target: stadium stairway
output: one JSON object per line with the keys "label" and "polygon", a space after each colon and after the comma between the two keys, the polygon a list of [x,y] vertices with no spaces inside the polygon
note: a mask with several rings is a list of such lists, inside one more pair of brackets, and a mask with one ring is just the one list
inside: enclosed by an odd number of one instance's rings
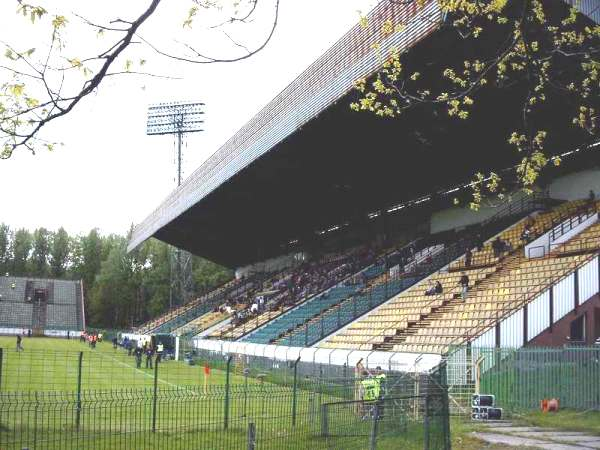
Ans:
{"label": "stadium stairway", "polygon": [[[539,294],[540,290],[545,289],[590,259],[590,251],[596,252],[600,245],[600,225],[595,224],[557,248],[546,258],[526,259],[520,237],[526,221],[522,220],[500,234],[501,239],[511,243],[513,250],[507,257],[495,258],[489,241],[481,251],[474,253],[472,262],[477,261],[478,268],[465,267],[464,257],[451,264],[449,272],[440,272],[402,293],[376,310],[320,344],[321,347],[389,350],[401,352],[445,353],[450,346],[462,344],[477,336],[514,310]],[[559,222],[579,213],[585,202],[577,201],[562,204],[550,211],[532,217],[534,227],[540,235],[548,231]],[[474,287],[469,291],[465,302],[458,300],[459,295],[456,283],[461,273],[457,269],[466,272],[474,283]],[[440,280],[445,288],[444,293],[434,298],[424,295],[428,281]],[[452,287],[448,293],[446,286]]]}

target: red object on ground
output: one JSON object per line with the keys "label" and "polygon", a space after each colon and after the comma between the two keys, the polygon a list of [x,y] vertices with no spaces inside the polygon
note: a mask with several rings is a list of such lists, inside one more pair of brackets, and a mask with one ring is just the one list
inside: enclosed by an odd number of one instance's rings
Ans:
{"label": "red object on ground", "polygon": [[559,409],[559,400],[557,399],[551,399],[549,400],[548,401],[548,412],[557,412]]}
{"label": "red object on ground", "polygon": [[544,413],[548,412],[548,401],[547,399],[543,399],[541,402],[541,409]]}

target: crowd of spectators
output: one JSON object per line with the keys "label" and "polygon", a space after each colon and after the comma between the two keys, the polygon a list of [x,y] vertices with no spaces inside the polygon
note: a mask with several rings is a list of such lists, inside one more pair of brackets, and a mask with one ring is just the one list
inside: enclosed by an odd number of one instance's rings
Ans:
{"label": "crowd of spectators", "polygon": [[[282,271],[265,282],[258,285],[252,290],[237,298],[231,298],[224,304],[220,306],[219,310],[232,315],[232,326],[237,326],[267,311],[275,311],[291,307],[314,295],[327,290],[360,270],[376,261],[376,252],[371,248],[366,247],[344,254],[330,255],[319,260],[305,263],[290,269]],[[365,283],[362,279],[353,277],[345,282],[350,285]]]}

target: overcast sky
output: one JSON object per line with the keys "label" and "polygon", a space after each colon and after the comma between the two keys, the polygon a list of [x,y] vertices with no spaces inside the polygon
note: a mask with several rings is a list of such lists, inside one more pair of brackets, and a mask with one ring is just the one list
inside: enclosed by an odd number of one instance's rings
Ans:
{"label": "overcast sky", "polygon": [[[342,36],[358,19],[358,11],[367,12],[376,4],[376,0],[281,0],[279,24],[272,40],[266,49],[248,60],[236,63],[195,66],[181,66],[149,54],[143,54],[153,72],[183,77],[183,80],[164,80],[131,76],[110,78],[95,95],[84,100],[68,117],[53,125],[47,134],[66,145],[51,153],[39,152],[35,157],[21,150],[9,160],[0,162],[0,221],[15,227],[58,229],[62,225],[71,233],[83,233],[96,226],[104,233],[124,233],[131,223],[137,223],[144,219],[174,187],[173,141],[171,137],[145,136],[146,108],[151,103],[179,100],[199,100],[206,103],[205,132],[190,136],[185,153],[187,175],[195,169],[311,63]],[[0,7],[0,40],[39,39],[14,16],[16,0],[2,0]],[[52,6],[71,10],[86,3],[84,14],[88,17],[133,17],[118,9],[122,1],[106,0],[101,3],[70,0],[52,0]],[[171,29],[161,21],[170,20],[180,26],[180,16],[185,15],[186,8],[172,9],[175,2],[165,0],[153,21],[141,32],[146,37],[167,37]],[[253,24],[232,30],[236,38],[250,44],[259,42],[265,34],[272,9],[262,11]],[[234,50],[213,32],[214,41],[204,35],[202,49],[214,54],[230,54]],[[85,49],[97,45],[95,36],[78,33],[77,38],[70,41],[83,54]],[[147,0],[128,0],[128,13],[139,11],[148,4]],[[218,19],[211,17],[207,23]]]}

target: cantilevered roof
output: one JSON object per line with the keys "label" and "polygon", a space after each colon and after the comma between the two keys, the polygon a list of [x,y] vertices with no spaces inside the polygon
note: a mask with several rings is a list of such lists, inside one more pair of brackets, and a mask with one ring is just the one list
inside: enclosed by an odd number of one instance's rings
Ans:
{"label": "cantilevered roof", "polygon": [[[495,51],[505,37],[501,28],[486,30],[486,39],[466,42],[449,28],[440,26],[442,19],[436,0],[429,1],[424,8],[386,0],[370,14],[369,27],[364,30],[357,25],[276,97],[195,172],[135,229],[129,248],[133,248],[152,236],[228,267],[237,267],[278,255],[293,248],[322,250],[331,229],[340,238],[362,240],[381,231],[392,219],[406,229],[419,213],[423,222],[428,211],[396,213],[371,221],[373,211],[395,210],[394,206],[467,181],[479,170],[484,173],[517,164],[519,156],[506,141],[510,133],[522,126],[520,114],[526,86],[516,84],[507,89],[495,89],[490,83],[478,95],[469,120],[461,121],[448,117],[447,111],[431,107],[413,108],[398,119],[382,119],[371,114],[351,112],[349,105],[358,95],[352,88],[355,80],[373,74],[381,63],[371,45],[382,41],[381,28],[385,20],[406,23],[406,29],[383,40],[382,55],[392,46],[410,50],[406,55],[406,66],[417,64],[425,78],[465,59]],[[539,110],[549,131],[547,148],[565,151],[586,143],[587,135],[570,125],[572,114],[562,97],[549,96]],[[597,0],[583,0],[579,5],[591,18],[600,15]],[[562,2],[549,3],[562,18],[567,6]],[[593,156],[585,163],[597,163]]]}
{"label": "cantilevered roof", "polygon": [[[272,150],[282,141],[333,104],[351,90],[356,79],[372,75],[381,64],[373,49],[373,44],[382,43],[382,54],[386,54],[391,46],[402,50],[410,47],[437,28],[441,22],[442,15],[436,0],[429,0],[423,8],[417,8],[416,3],[405,5],[384,0],[368,16],[368,26],[364,28],[357,24],[292,82],[194,172],[175,190],[143,222],[136,226],[129,245],[129,250],[133,249],[166,225],[203,199],[218,187],[266,153]],[[407,28],[401,33],[396,33],[385,40],[382,34],[382,24],[389,19],[394,23],[405,23]]]}

